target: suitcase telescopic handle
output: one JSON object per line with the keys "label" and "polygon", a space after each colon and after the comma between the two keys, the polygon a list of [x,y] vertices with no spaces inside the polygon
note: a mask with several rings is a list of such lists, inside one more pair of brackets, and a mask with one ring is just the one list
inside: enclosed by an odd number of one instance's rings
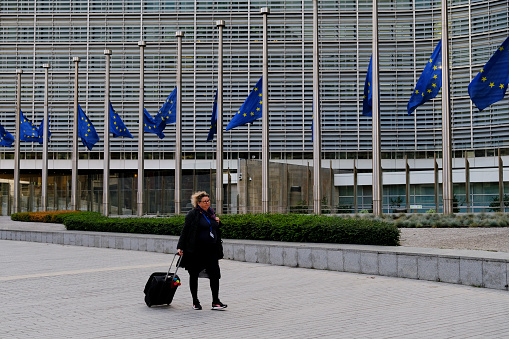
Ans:
{"label": "suitcase telescopic handle", "polygon": [[[172,267],[175,260],[178,255],[178,253],[175,253],[169,268],[165,278],[165,281],[169,278],[171,273],[170,272]],[[176,265],[175,268],[175,272],[173,274],[172,278],[175,277],[178,270],[179,265]]]}

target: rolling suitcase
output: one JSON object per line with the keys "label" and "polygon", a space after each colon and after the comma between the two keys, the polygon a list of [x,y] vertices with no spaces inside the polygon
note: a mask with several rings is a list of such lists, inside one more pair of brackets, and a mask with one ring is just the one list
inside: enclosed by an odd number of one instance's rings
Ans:
{"label": "rolling suitcase", "polygon": [[175,254],[174,256],[168,272],[155,272],[151,274],[145,286],[144,292],[145,294],[145,302],[149,308],[154,305],[162,305],[166,304],[169,305],[172,301],[178,286],[181,285],[179,276],[177,275],[178,265],[176,265],[174,274],[170,272],[174,262],[178,254]]}

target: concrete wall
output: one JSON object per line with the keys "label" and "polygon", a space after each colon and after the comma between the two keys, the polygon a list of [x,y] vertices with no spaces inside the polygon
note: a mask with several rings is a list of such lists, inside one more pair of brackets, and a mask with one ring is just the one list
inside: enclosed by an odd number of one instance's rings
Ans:
{"label": "concrete wall", "polygon": [[[509,253],[480,251],[433,249],[335,244],[320,244],[275,242],[240,240],[223,240],[225,259],[284,266],[331,270],[336,271],[424,280],[467,285],[503,290],[508,290]],[[0,230],[0,240],[27,241],[68,245],[108,248],[166,253],[175,253],[178,237],[150,235],[69,231],[36,231]]]}

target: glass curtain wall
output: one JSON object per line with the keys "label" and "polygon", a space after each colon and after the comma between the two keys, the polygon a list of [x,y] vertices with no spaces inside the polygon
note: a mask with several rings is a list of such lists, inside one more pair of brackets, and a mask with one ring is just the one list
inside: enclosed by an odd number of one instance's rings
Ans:
{"label": "glass curtain wall", "polygon": [[[110,81],[111,102],[135,138],[111,138],[111,152],[124,160],[133,160],[137,150],[138,99],[140,66],[138,41],[145,40],[145,108],[154,117],[176,84],[176,30],[183,31],[182,131],[183,149],[188,159],[210,158],[210,168],[214,167],[215,142],[206,142],[217,81],[217,53],[218,31],[214,24],[216,20],[225,20],[224,37],[224,124],[229,122],[262,74],[262,17],[259,12],[261,7],[269,7],[269,91],[270,151],[279,154],[280,160],[308,159],[312,151],[311,127],[312,113],[312,2],[303,0],[232,2],[224,0],[210,1],[120,1],[6,0],[0,2],[0,91],[4,94],[0,99],[0,124],[13,133],[16,92],[16,69],[23,69],[21,109],[37,126],[42,119],[44,96],[44,63],[51,64],[49,79],[51,141],[49,148],[56,158],[69,159],[72,145],[72,124],[74,73],[73,57],[79,56],[79,102],[97,130],[101,139],[90,152],[80,145],[83,159],[101,159],[103,150],[105,49],[112,49]],[[441,150],[441,95],[421,106],[410,117],[406,113],[406,105],[420,74],[441,36],[440,1],[396,0],[379,4],[381,146],[383,154]],[[320,78],[323,157],[339,159],[341,153],[354,155],[372,150],[371,119],[360,115],[364,83],[371,53],[372,27],[371,0],[319,1]],[[483,150],[509,147],[509,102],[505,99],[479,113],[471,102],[466,91],[469,83],[509,33],[509,17],[506,0],[448,0],[450,25],[452,140],[454,150]],[[261,152],[261,120],[223,133],[225,159],[250,158]],[[155,154],[162,159],[172,159],[175,148],[175,125],[168,125],[164,140],[146,132],[144,144],[147,154]],[[83,180],[81,198],[95,196],[96,204],[81,205],[82,209],[100,210],[102,172]],[[172,195],[149,193],[151,214],[170,210]],[[148,187],[170,187],[172,170],[158,168],[155,178],[148,176]],[[133,184],[112,178],[112,199],[125,202],[118,208],[130,214],[133,207],[127,205],[127,198],[113,191]],[[21,142],[21,151],[27,154],[41,153],[40,144]],[[365,187],[361,196],[363,209],[370,206],[370,187]],[[1,147],[0,159],[12,159],[12,149]],[[390,208],[390,194],[383,205]],[[64,198],[58,198],[54,206],[60,206]]]}

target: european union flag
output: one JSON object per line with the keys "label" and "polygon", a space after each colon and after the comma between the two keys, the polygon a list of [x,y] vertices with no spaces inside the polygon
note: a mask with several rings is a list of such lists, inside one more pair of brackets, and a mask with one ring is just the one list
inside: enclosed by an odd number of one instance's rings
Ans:
{"label": "european union flag", "polygon": [[363,97],[363,109],[362,113],[363,115],[371,117],[372,115],[372,93],[371,89],[372,77],[372,56],[371,56],[369,65],[368,70],[365,81]]}
{"label": "european union flag", "polygon": [[24,116],[23,112],[20,109],[20,140],[23,141],[34,142],[38,142],[39,140],[39,128],[38,128]]}
{"label": "european union flag", "polygon": [[[39,134],[38,140],[39,144],[43,144],[44,126],[44,119],[42,119],[38,130],[38,136]],[[48,141],[50,137],[51,135],[51,133],[48,129]]]}
{"label": "european union flag", "polygon": [[423,104],[427,101],[436,97],[442,85],[442,68],[441,59],[442,55],[441,50],[441,40],[440,40],[434,50],[417,83],[414,91],[407,105],[407,111],[409,115],[419,106]]}
{"label": "european union flag", "polygon": [[262,105],[263,101],[262,94],[262,77],[261,77],[251,92],[248,97],[238,111],[233,117],[227,126],[226,131],[234,128],[251,122],[262,117]]}
{"label": "european union flag", "polygon": [[503,98],[509,84],[509,36],[496,51],[486,64],[471,82],[468,87],[469,94],[472,101],[480,111]]}
{"label": "european union flag", "polygon": [[[30,142],[38,142],[39,144],[43,144],[44,122],[44,118],[41,122],[38,129],[31,121],[26,118],[20,109],[20,140]],[[48,140],[51,133],[49,131]]]}
{"label": "european union flag", "polygon": [[207,140],[208,141],[212,141],[214,137],[214,136],[217,132],[217,90],[216,90],[213,107],[211,118],[211,124],[208,135]]}
{"label": "european union flag", "polygon": [[115,137],[123,136],[126,137],[133,138],[133,137],[129,130],[128,130],[120,117],[113,108],[111,102],[109,104],[109,114],[110,124],[109,129],[111,134],[112,133],[114,138]]}
{"label": "european union flag", "polygon": [[89,149],[87,150],[91,150],[95,144],[100,139],[92,123],[88,118],[78,103],[78,135],[81,139],[83,144]]}
{"label": "european union flag", "polygon": [[161,140],[165,137],[164,133],[161,131],[165,128],[163,126],[161,129],[161,125],[157,126],[156,124],[156,120],[151,116],[145,108],[144,109],[144,132],[153,133],[157,135]]}
{"label": "european union flag", "polygon": [[176,123],[176,104],[177,88],[175,88],[170,94],[156,116],[155,120],[157,128],[159,128],[162,132],[168,124]]}
{"label": "european union flag", "polygon": [[0,144],[1,146],[12,147],[12,143],[14,142],[14,138],[12,135],[12,134],[5,130],[5,129],[0,123]]}

